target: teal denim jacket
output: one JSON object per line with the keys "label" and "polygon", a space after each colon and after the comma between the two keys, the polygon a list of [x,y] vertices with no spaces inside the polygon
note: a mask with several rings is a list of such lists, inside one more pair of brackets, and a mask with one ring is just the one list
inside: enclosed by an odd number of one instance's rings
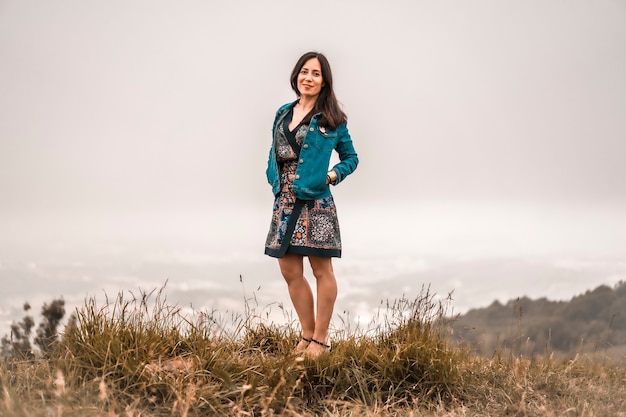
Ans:
{"label": "teal denim jacket", "polygon": [[[318,113],[312,117],[307,134],[303,142],[298,166],[296,170],[293,188],[296,198],[303,200],[313,200],[327,197],[331,195],[330,186],[325,182],[333,149],[337,151],[340,161],[332,168],[338,176],[332,185],[337,185],[356,169],[359,161],[345,122],[334,131],[328,130],[324,131],[320,129],[317,123]],[[267,179],[272,188],[273,195],[277,195],[280,190],[280,183],[278,166],[275,149],[275,139],[278,123],[281,123],[288,112],[298,101],[282,105],[276,113],[272,131],[272,145],[270,150],[266,172]]]}

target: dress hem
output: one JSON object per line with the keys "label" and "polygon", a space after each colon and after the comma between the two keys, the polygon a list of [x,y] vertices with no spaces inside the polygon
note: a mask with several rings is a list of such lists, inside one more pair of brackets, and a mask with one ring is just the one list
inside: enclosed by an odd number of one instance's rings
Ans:
{"label": "dress hem", "polygon": [[[294,246],[290,245],[287,249],[286,254],[296,254],[305,256],[309,256],[324,257],[330,258],[332,257],[341,258],[341,249],[333,249],[315,248],[300,246]],[[265,254],[271,257],[277,258],[281,258],[285,255],[281,255],[280,249],[272,249],[265,247]]]}

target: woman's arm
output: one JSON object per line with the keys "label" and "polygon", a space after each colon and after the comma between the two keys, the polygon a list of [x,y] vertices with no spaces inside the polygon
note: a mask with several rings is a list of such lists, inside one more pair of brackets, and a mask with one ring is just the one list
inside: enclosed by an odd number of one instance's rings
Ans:
{"label": "woman's arm", "polygon": [[338,137],[337,144],[335,148],[339,156],[340,162],[333,166],[332,171],[334,171],[336,175],[336,179],[332,182],[333,186],[338,184],[355,170],[359,162],[358,156],[355,150],[346,124],[344,123],[337,128],[337,133]]}

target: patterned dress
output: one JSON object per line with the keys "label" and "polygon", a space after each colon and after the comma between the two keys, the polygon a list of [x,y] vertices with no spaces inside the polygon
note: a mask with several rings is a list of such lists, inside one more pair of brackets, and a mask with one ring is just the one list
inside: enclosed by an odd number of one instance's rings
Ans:
{"label": "patterned dress", "polygon": [[[277,161],[279,165],[281,189],[274,202],[272,219],[265,246],[265,254],[274,257],[281,258],[286,253],[324,257],[341,257],[341,242],[339,225],[335,203],[332,196],[315,200],[298,200],[293,193],[293,184],[298,163],[298,156],[290,144],[287,135],[292,135],[298,145],[302,145],[308,130],[308,124],[299,124],[290,132],[288,126],[292,114],[285,117],[285,122],[278,125],[275,146]],[[298,218],[293,218],[292,214],[296,214]]]}

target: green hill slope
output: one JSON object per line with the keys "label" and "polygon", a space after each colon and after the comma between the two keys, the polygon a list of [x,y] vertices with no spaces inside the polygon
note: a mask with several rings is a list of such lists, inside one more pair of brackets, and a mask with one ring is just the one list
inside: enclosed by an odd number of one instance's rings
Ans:
{"label": "green hill slope", "polygon": [[545,298],[534,300],[525,297],[510,301],[505,304],[495,301],[489,307],[470,310],[466,314],[459,316],[452,326],[454,339],[470,344],[477,352],[487,355],[500,351],[509,349],[518,354],[536,355],[541,354],[571,355],[579,353],[602,355],[620,362],[626,361],[626,282],[621,281],[613,288],[603,285],[575,297],[568,301],[551,301]]}

